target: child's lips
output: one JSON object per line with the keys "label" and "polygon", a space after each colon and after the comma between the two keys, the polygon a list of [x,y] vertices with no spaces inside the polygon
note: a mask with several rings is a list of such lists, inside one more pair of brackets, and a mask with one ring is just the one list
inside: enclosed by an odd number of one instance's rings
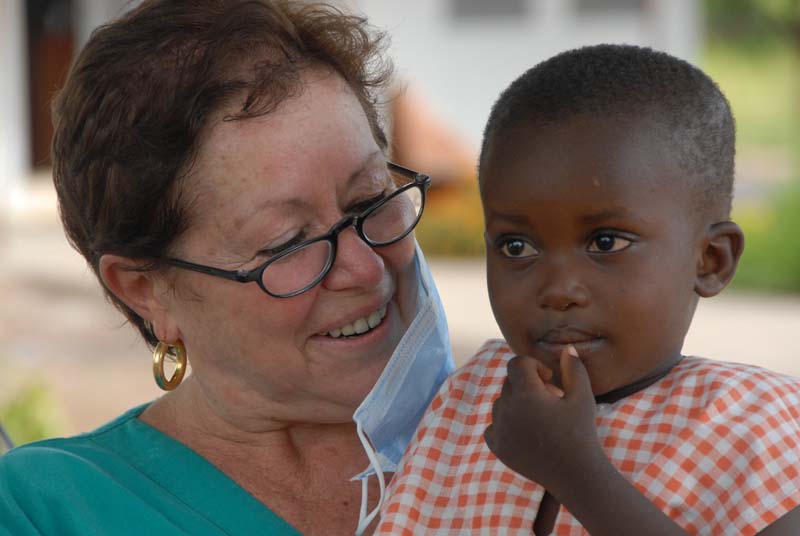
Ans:
{"label": "child's lips", "polygon": [[537,345],[548,352],[556,354],[560,354],[563,349],[568,346],[574,346],[581,358],[589,357],[588,355],[600,349],[605,343],[605,339],[598,334],[575,328],[558,328],[549,331],[537,340]]}

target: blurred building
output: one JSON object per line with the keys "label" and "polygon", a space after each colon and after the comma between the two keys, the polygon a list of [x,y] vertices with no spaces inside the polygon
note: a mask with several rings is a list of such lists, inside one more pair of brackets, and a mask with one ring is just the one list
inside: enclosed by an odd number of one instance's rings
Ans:
{"label": "blurred building", "polygon": [[426,100],[425,109],[436,110],[436,114],[458,139],[477,151],[484,125],[492,104],[502,89],[529,67],[563,50],[583,45],[607,42],[639,44],[654,47],[691,61],[695,59],[701,42],[701,2],[697,0],[407,0],[403,2],[380,0],[346,0],[348,7],[367,14],[373,24],[388,31],[391,39],[391,51],[399,76],[414,92],[415,101]]}
{"label": "blurred building", "polygon": [[50,116],[50,102],[54,93],[62,84],[74,52],[88,37],[94,28],[120,13],[132,2],[122,0],[0,0],[0,67],[3,78],[0,88],[0,206],[6,203],[18,193],[35,167],[47,167],[52,127]]}
{"label": "blurred building", "polygon": [[[367,14],[374,25],[387,29],[391,37],[391,52],[403,84],[412,90],[394,104],[394,113],[399,114],[393,130],[395,147],[405,164],[417,166],[443,178],[461,177],[472,168],[483,125],[495,97],[512,79],[537,62],[564,49],[599,42],[620,42],[644,44],[693,60],[700,41],[700,0],[405,0],[334,0],[346,7]],[[73,53],[86,41],[92,29],[139,2],[130,0],[0,0],[0,67],[4,79],[0,85],[0,199],[8,200],[10,193],[19,188],[34,166],[46,165],[51,132],[49,101],[62,81]]]}

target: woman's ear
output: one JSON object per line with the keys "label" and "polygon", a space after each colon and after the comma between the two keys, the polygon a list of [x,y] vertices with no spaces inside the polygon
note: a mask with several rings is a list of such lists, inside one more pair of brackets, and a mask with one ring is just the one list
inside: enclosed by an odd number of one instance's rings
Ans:
{"label": "woman's ear", "polygon": [[702,297],[712,297],[720,293],[730,282],[733,278],[740,258],[744,249],[744,235],[741,229],[736,223],[729,221],[713,224],[703,239],[703,247],[699,261],[695,286],[696,293]]}
{"label": "woman's ear", "polygon": [[164,298],[164,290],[152,272],[139,269],[143,266],[145,262],[111,254],[103,254],[99,262],[99,273],[106,287],[120,300],[137,314],[152,325],[155,334],[159,340],[169,343],[176,341],[179,337],[177,326],[169,313]]}

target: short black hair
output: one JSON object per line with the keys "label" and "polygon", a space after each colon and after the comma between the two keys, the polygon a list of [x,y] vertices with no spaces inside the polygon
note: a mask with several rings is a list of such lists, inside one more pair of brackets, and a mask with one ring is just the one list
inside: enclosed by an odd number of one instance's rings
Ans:
{"label": "short black hair", "polygon": [[483,136],[479,169],[483,168],[489,150],[499,135],[524,124],[548,125],[564,121],[576,115],[590,115],[596,117],[646,117],[662,127],[677,163],[690,182],[698,186],[698,202],[705,206],[722,207],[726,216],[730,211],[733,189],[735,146],[735,123],[728,101],[716,83],[698,68],[683,60],[649,48],[629,45],[603,44],[575,49],[558,54],[526,71],[504,90],[492,108]]}

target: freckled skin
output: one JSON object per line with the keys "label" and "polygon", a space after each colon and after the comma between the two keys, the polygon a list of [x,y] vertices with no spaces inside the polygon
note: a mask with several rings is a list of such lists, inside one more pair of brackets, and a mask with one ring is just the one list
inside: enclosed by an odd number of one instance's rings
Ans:
{"label": "freckled skin", "polygon": [[[558,351],[539,342],[550,330],[563,328],[580,330],[600,337],[593,347],[581,353],[595,394],[601,394],[636,381],[678,357],[699,297],[694,290],[703,227],[686,213],[691,201],[678,167],[661,148],[644,121],[599,119],[583,116],[551,126],[523,126],[503,135],[503,142],[493,144],[480,172],[487,233],[487,276],[492,308],[502,332],[516,354],[534,356],[558,373]],[[530,258],[510,258],[501,252],[501,241],[517,237],[538,252]],[[619,251],[590,251],[599,235],[611,237]]]}
{"label": "freckled skin", "polygon": [[[413,316],[416,300],[413,235],[389,247],[372,249],[350,229],[339,235],[337,257],[325,280],[304,294],[286,299],[269,297],[253,283],[240,284],[185,270],[176,274],[178,293],[170,308],[191,356],[195,379],[231,413],[253,413],[278,422],[349,423],[356,407],[373,386]],[[264,247],[280,244],[304,231],[307,238],[325,233],[354,204],[377,195],[391,179],[386,171],[385,158],[374,139],[359,101],[340,77],[322,72],[309,72],[303,92],[266,116],[240,121],[223,121],[227,108],[212,122],[186,187],[192,194],[192,224],[173,253],[178,257],[223,269],[253,269],[266,259],[256,254]],[[332,321],[389,299],[386,335],[368,347],[338,349],[319,344],[314,335],[327,329]],[[188,294],[196,299],[180,300]]]}

